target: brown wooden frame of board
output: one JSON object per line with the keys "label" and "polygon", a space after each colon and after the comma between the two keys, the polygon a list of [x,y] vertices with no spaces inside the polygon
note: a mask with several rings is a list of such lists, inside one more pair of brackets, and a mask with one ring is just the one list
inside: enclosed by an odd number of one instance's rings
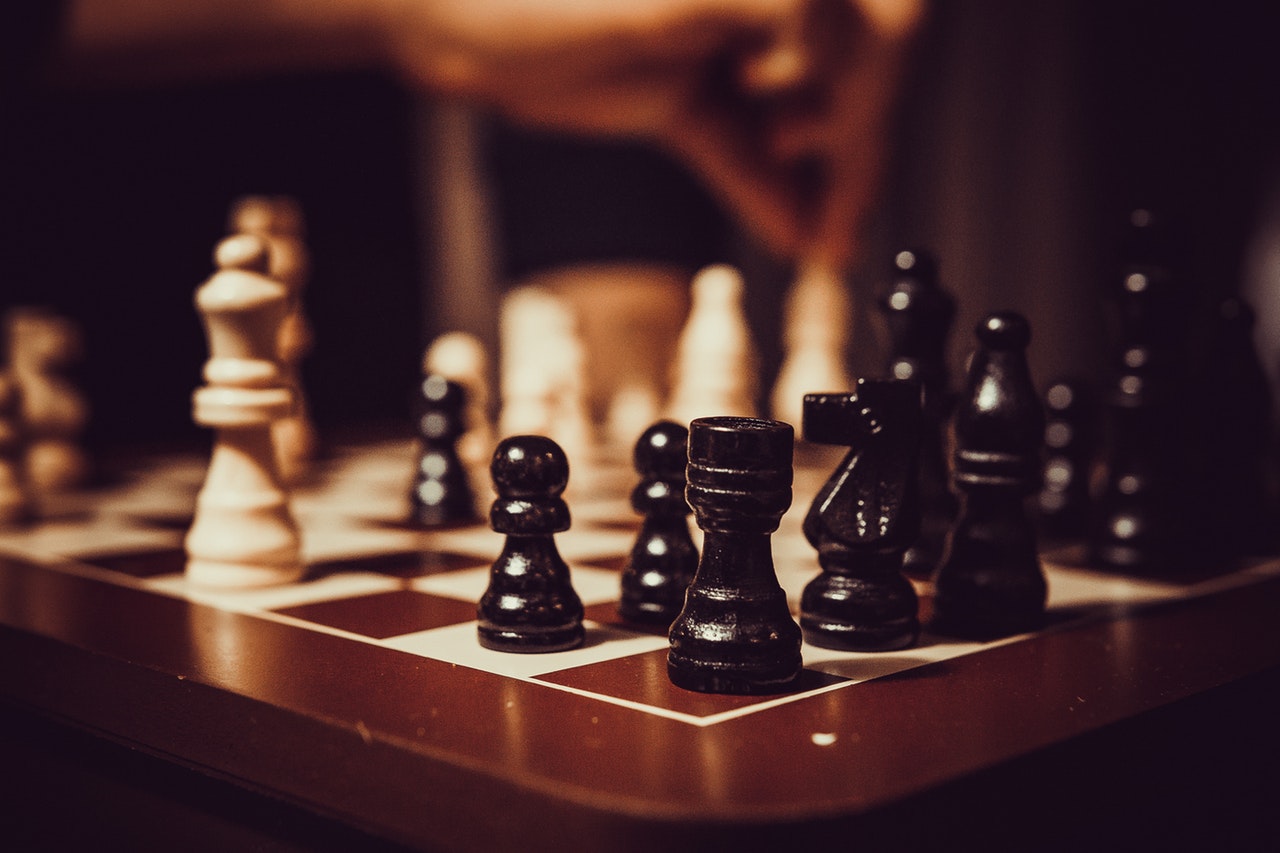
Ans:
{"label": "brown wooden frame of board", "polygon": [[[155,754],[288,800],[377,835],[410,844],[461,849],[589,849],[641,849],[673,839],[746,838],[763,829],[855,818],[917,793],[1279,665],[1280,578],[1054,629],[1029,638],[702,727],[541,686],[50,569],[0,557],[0,691],[6,697]],[[238,664],[225,667],[216,650],[230,641]]]}

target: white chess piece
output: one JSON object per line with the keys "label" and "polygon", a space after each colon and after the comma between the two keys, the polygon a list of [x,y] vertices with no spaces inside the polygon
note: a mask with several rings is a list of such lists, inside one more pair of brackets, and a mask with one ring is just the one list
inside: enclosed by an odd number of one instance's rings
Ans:
{"label": "white chess piece", "polygon": [[80,359],[83,347],[80,331],[71,320],[41,308],[18,308],[7,315],[10,369],[21,390],[21,418],[26,439],[25,463],[30,484],[39,492],[55,492],[81,485],[88,479],[90,466],[87,456],[77,442],[88,420],[88,403],[66,373]]}
{"label": "white chess piece", "polygon": [[303,293],[310,274],[310,262],[305,243],[305,227],[301,209],[295,200],[282,196],[245,196],[233,205],[229,222],[232,234],[250,234],[263,238],[269,249],[268,275],[284,285],[288,293],[288,307],[277,336],[277,353],[283,378],[294,395],[294,406],[290,413],[276,422],[272,429],[280,474],[285,483],[295,483],[302,479],[317,451],[319,442],[316,430],[311,420],[301,380],[301,364],[313,348],[313,332],[303,309]]}
{"label": "white chess piece", "polygon": [[276,344],[279,326],[288,309],[288,289],[267,275],[268,247],[259,237],[240,235],[224,239],[217,252],[219,271],[197,291],[196,302],[204,322],[211,355],[204,368],[205,386],[194,392],[194,420],[217,431],[208,475],[197,499],[195,519],[186,539],[188,580],[197,584],[222,587],[257,587],[294,581],[303,574],[299,530],[289,509],[289,500],[277,472],[271,424],[291,411],[292,393],[278,365]]}
{"label": "white chess piece", "polygon": [[808,393],[843,392],[853,387],[845,365],[851,310],[851,301],[842,277],[831,265],[811,261],[801,266],[788,294],[784,316],[784,360],[771,395],[771,411],[774,418],[800,427],[803,396]]}
{"label": "white chess piece", "polygon": [[572,459],[591,448],[593,432],[586,404],[584,350],[577,333],[573,312],[564,301],[545,289],[534,287],[523,287],[509,293],[504,300],[500,320],[502,409],[500,419],[500,435],[537,434],[553,438]]}
{"label": "white chess piece", "polygon": [[701,270],[693,280],[689,317],[680,335],[674,364],[673,393],[668,405],[668,417],[686,425],[695,418],[709,416],[756,416],[756,404],[758,360],[743,307],[744,285],[740,273],[729,265],[714,265]]}
{"label": "white chess piece", "polygon": [[0,373],[0,527],[21,523],[31,517],[33,503],[23,464],[23,446],[22,423],[20,417],[20,388],[9,373]]}

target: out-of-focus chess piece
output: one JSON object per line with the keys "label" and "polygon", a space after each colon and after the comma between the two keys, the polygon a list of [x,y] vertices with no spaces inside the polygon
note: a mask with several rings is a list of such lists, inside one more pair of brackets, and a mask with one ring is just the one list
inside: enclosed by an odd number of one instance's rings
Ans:
{"label": "out-of-focus chess piece", "polygon": [[12,377],[21,390],[20,417],[25,435],[25,464],[31,485],[40,492],[59,492],[82,485],[90,478],[90,459],[78,443],[89,419],[89,408],[85,398],[71,378],[72,369],[82,359],[83,345],[81,332],[74,322],[45,309],[29,307],[11,310],[6,319],[9,348],[9,363]]}
{"label": "out-of-focus chess piece", "polygon": [[8,373],[0,373],[0,528],[22,523],[31,517],[32,502],[27,483],[23,461],[23,445],[22,424],[19,417],[20,391],[16,383]]}

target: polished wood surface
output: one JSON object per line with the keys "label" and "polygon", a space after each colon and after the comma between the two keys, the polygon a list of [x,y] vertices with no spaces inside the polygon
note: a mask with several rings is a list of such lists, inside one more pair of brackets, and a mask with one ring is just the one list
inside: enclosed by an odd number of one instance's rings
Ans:
{"label": "polished wood surface", "polygon": [[[1280,664],[1280,578],[1268,575],[1255,583],[1177,602],[1067,624],[1029,638],[860,684],[832,684],[831,690],[703,726],[287,624],[209,607],[7,557],[0,559],[0,691],[11,700],[128,744],[400,842],[471,849],[611,846],[615,850],[720,830],[748,837],[754,828],[823,825],[859,817],[1223,685],[1273,670]],[[655,691],[677,691],[666,680],[663,656],[650,653],[558,673],[553,680],[572,688],[576,679],[618,679],[641,699]],[[731,711],[740,698],[689,694],[697,712]]]}

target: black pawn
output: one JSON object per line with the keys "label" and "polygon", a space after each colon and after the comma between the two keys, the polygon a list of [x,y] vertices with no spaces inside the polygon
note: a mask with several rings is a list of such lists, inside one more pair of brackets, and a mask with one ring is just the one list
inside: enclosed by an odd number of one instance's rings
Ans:
{"label": "black pawn", "polygon": [[686,496],[705,539],[699,564],[681,613],[671,627],[668,671],[671,682],[686,689],[711,693],[754,694],[782,692],[794,682],[801,669],[801,630],[791,617],[785,595],[775,576],[770,537],[791,502],[793,428],[786,423],[750,418],[718,417],[695,419],[690,426]]}
{"label": "black pawn", "polygon": [[1043,621],[1047,588],[1038,557],[1035,529],[1023,505],[1027,496],[1038,488],[1044,421],[1040,400],[1032,384],[1024,354],[1031,334],[1025,319],[1014,313],[998,313],[988,316],[976,329],[979,345],[971,359],[965,390],[958,402],[954,420],[953,484],[960,496],[960,509],[935,579],[934,628],[942,634],[980,638],[1006,635],[1036,629]]}
{"label": "black pawn", "polygon": [[690,535],[687,519],[690,509],[684,497],[688,430],[680,424],[664,420],[647,428],[634,448],[634,465],[642,479],[632,492],[631,504],[644,520],[622,575],[619,614],[627,620],[669,626],[679,613],[688,587],[697,568],[698,553]]}
{"label": "black pawn", "polygon": [[582,603],[571,585],[569,569],[558,553],[553,534],[570,529],[570,511],[561,496],[568,482],[568,462],[560,446],[543,436],[522,435],[505,439],[496,447],[490,467],[497,496],[490,511],[491,529],[506,536],[504,548],[492,567],[489,584],[477,607],[479,641],[484,648],[521,653],[565,651],[581,645],[584,639]]}
{"label": "black pawn", "polygon": [[801,625],[806,641],[822,647],[862,651],[902,649],[915,643],[919,636],[918,601],[914,588],[902,573],[904,555],[919,533],[917,461],[923,424],[920,387],[916,382],[859,380],[854,393],[841,395],[805,395],[803,413],[804,437],[811,442],[851,447],[849,453],[817,495],[802,525],[806,538],[817,550],[823,572],[806,586],[801,597]]}
{"label": "black pawn", "polygon": [[474,497],[466,468],[457,455],[457,441],[466,430],[465,415],[466,393],[464,387],[436,375],[427,375],[421,382],[417,421],[420,452],[410,495],[411,510],[414,522],[425,527],[441,527],[477,521]]}
{"label": "black pawn", "polygon": [[947,346],[956,310],[953,297],[940,286],[936,261],[930,253],[915,248],[896,253],[893,260],[893,280],[890,289],[879,301],[890,337],[888,377],[919,382],[923,393],[924,424],[920,444],[918,474],[922,517],[920,534],[907,551],[904,566],[908,575],[921,578],[929,577],[936,568],[946,534],[956,511],[956,501],[950,490],[943,435],[953,404],[947,361]]}
{"label": "black pawn", "polygon": [[1050,385],[1043,397],[1047,414],[1045,433],[1045,453],[1042,471],[1042,484],[1037,499],[1038,516],[1042,532],[1048,537],[1059,541],[1082,540],[1087,536],[1092,510],[1090,486],[1096,448],[1096,407],[1082,383],[1060,379]]}

